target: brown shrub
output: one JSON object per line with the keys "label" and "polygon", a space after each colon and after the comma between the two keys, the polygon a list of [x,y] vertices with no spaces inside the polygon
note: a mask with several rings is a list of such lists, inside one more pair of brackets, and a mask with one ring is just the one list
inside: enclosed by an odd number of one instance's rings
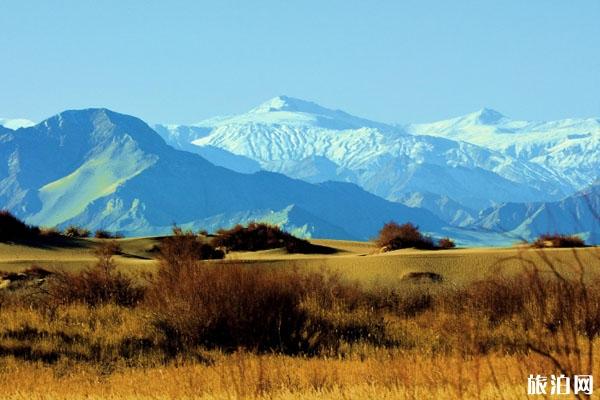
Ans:
{"label": "brown shrub", "polygon": [[7,210],[2,210],[0,213],[0,242],[18,242],[36,239],[39,235],[40,231],[38,227],[27,225]]}
{"label": "brown shrub", "polygon": [[451,239],[447,237],[443,237],[445,238],[440,239],[438,243],[438,247],[441,249],[452,249],[456,247],[456,246],[455,242]]}
{"label": "brown shrub", "polygon": [[231,251],[254,251],[281,248],[285,248],[290,253],[317,253],[323,251],[320,246],[315,246],[306,240],[298,238],[280,229],[279,227],[262,223],[258,223],[252,222],[246,226],[238,225],[228,230],[222,229],[217,232],[217,236],[213,240],[213,244],[218,247],[224,247]]}
{"label": "brown shrub", "polygon": [[205,243],[196,235],[189,231],[184,231],[180,228],[174,226],[173,231],[173,235],[162,239],[159,248],[159,255],[164,265],[173,265],[190,260],[223,259],[225,255],[223,251],[214,247],[211,244]]}
{"label": "brown shrub", "polygon": [[132,278],[124,275],[116,270],[116,265],[112,257],[120,251],[118,244],[113,241],[99,247],[96,252],[98,260],[94,267],[75,273],[63,271],[56,271],[48,282],[48,292],[49,300],[56,305],[76,303],[81,303],[93,307],[110,303],[129,307],[136,306],[143,298],[145,289],[134,282]]}
{"label": "brown shrub", "polygon": [[474,282],[458,293],[453,296],[448,296],[445,300],[447,305],[451,305],[450,311],[456,313],[461,313],[474,314],[481,316],[492,324],[496,324],[517,314],[522,313],[527,302],[528,290],[523,282],[523,276],[509,278],[499,277]]}
{"label": "brown shrub", "polygon": [[581,247],[585,247],[585,243],[583,239],[575,235],[553,234],[543,234],[538,237],[533,244],[533,247],[542,248],[546,247],[563,248]]}
{"label": "brown shrub", "polygon": [[55,239],[59,239],[63,236],[61,231],[56,227],[41,227],[40,230],[39,238],[52,240]]}
{"label": "brown shrub", "polygon": [[64,230],[64,235],[71,238],[86,238],[90,236],[91,232],[87,229],[80,227],[72,225],[71,225]]}
{"label": "brown shrub", "polygon": [[124,236],[118,233],[112,233],[106,230],[100,229],[95,231],[94,236],[95,238],[100,239],[118,239],[123,237]]}
{"label": "brown shrub", "polygon": [[435,246],[431,238],[422,234],[417,227],[411,223],[407,223],[400,225],[392,221],[383,226],[376,240],[377,245],[388,250],[393,250],[405,248],[430,249],[434,249]]}
{"label": "brown shrub", "polygon": [[[274,351],[290,354],[304,353],[309,354],[339,346],[343,338],[356,340],[360,338],[374,340],[381,337],[383,330],[383,320],[373,311],[369,317],[353,321],[340,317],[358,308],[364,296],[354,286],[342,284],[338,278],[318,273],[302,274],[296,271],[259,268],[237,264],[211,264],[199,262],[194,253],[177,247],[164,248],[159,269],[153,279],[146,298],[147,309],[153,316],[154,324],[165,336],[164,346],[168,353],[176,353],[190,346],[202,345],[230,350],[241,348],[259,351]],[[163,254],[173,250],[176,254]]]}

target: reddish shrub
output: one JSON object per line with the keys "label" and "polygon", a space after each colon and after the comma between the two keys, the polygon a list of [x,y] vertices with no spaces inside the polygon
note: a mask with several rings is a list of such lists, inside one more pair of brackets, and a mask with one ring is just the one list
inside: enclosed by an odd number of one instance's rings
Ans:
{"label": "reddish shrub", "polygon": [[422,234],[417,227],[411,223],[407,223],[400,225],[392,221],[383,226],[376,240],[376,244],[380,247],[383,247],[387,250],[393,250],[405,248],[430,249],[434,249],[435,246],[431,238]]}
{"label": "reddish shrub", "polygon": [[237,264],[201,264],[197,260],[178,258],[176,264],[169,264],[164,260],[176,257],[168,257],[163,260],[146,296],[147,309],[153,314],[154,324],[164,335],[166,351],[175,354],[190,346],[201,345],[229,350],[241,348],[259,351],[276,351],[288,354],[311,353],[334,348],[343,340],[379,340],[383,333],[383,321],[378,314],[372,311],[364,319],[341,318],[345,311],[352,311],[353,302],[358,302],[364,295],[351,286],[344,285],[319,273],[302,274],[296,271],[259,268]]}
{"label": "reddish shrub", "polygon": [[184,231],[180,228],[174,226],[173,231],[173,235],[163,239],[159,247],[160,253],[159,257],[161,258],[162,262],[170,265],[174,265],[188,259],[195,260],[218,259],[223,259],[225,255],[223,251],[214,247],[213,245],[203,242],[201,238],[189,231]]}
{"label": "reddish shrub", "polygon": [[451,249],[456,247],[456,246],[455,242],[451,239],[447,237],[443,237],[445,238],[440,239],[438,243],[438,247],[441,249]]}
{"label": "reddish shrub", "polygon": [[252,222],[246,227],[238,225],[228,230],[222,229],[217,232],[217,236],[213,240],[213,244],[218,247],[223,247],[231,251],[254,251],[281,248],[285,248],[290,253],[317,253],[322,252],[321,246],[315,246],[306,240],[298,238],[280,229],[279,227],[262,223],[258,223]]}
{"label": "reddish shrub", "polygon": [[112,259],[113,255],[120,251],[116,242],[109,242],[97,249],[96,254],[98,261],[95,266],[81,272],[76,273],[57,271],[53,274],[48,286],[48,296],[53,303],[58,304],[82,303],[93,307],[103,304],[112,303],[122,306],[133,307],[143,299],[145,289],[135,283],[133,279],[116,271],[116,265]]}
{"label": "reddish shrub", "polygon": [[538,248],[551,247],[561,248],[580,247],[585,247],[585,244],[584,240],[575,235],[553,234],[541,234],[536,240],[533,244],[533,246]]}

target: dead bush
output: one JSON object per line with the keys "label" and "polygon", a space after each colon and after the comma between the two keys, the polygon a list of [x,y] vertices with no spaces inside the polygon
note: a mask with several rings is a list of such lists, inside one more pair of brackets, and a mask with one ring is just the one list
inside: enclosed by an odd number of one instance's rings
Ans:
{"label": "dead bush", "polygon": [[76,303],[81,303],[93,307],[110,303],[122,306],[131,307],[137,305],[143,298],[146,289],[136,283],[133,279],[117,271],[112,256],[121,250],[115,242],[110,242],[97,249],[96,254],[98,260],[95,266],[80,272],[56,271],[48,282],[48,298],[53,304],[60,305]]}
{"label": "dead bush", "polygon": [[533,247],[542,248],[548,247],[559,248],[585,247],[585,243],[583,239],[575,235],[553,234],[543,234],[538,237],[533,244]]}
{"label": "dead bush", "polygon": [[100,229],[99,229],[95,231],[94,236],[95,238],[100,239],[118,239],[123,237],[124,236],[118,233],[113,233],[106,230]]}
{"label": "dead bush", "polygon": [[232,350],[239,348],[258,351],[274,351],[290,354],[309,354],[339,346],[342,340],[341,330],[346,338],[375,340],[383,330],[383,321],[374,310],[369,317],[351,324],[339,315],[358,310],[365,296],[355,286],[342,284],[339,279],[319,273],[302,273],[295,271],[252,267],[239,264],[203,263],[198,261],[195,253],[186,248],[169,247],[163,249],[159,270],[152,280],[145,302],[148,310],[153,316],[154,325],[163,333],[165,350],[169,353],[175,353],[196,345]]}
{"label": "dead bush", "polygon": [[411,223],[407,223],[400,225],[392,221],[383,226],[376,240],[376,243],[379,247],[384,248],[389,251],[406,248],[429,249],[434,249],[435,247],[432,238],[422,234],[417,227]]}
{"label": "dead bush", "polygon": [[72,225],[71,225],[64,230],[64,235],[71,238],[86,238],[90,236],[91,232],[87,229],[80,227]]}
{"label": "dead bush", "polygon": [[522,276],[516,277],[506,278],[502,277],[490,278],[472,283],[454,296],[450,295],[445,298],[446,305],[451,305],[450,311],[456,313],[463,313],[479,315],[494,325],[524,311],[525,306],[528,300],[528,288],[524,285]]}
{"label": "dead bush", "polygon": [[320,246],[315,246],[306,240],[298,238],[280,229],[279,227],[262,223],[256,223],[252,222],[246,226],[238,225],[228,230],[222,229],[217,232],[217,236],[213,240],[213,244],[217,247],[223,247],[231,251],[255,251],[279,248],[284,248],[290,253],[313,253],[320,252]]}
{"label": "dead bush", "polygon": [[62,238],[63,236],[62,232],[56,227],[41,227],[40,230],[39,238],[40,238],[48,240],[54,240]]}
{"label": "dead bush", "polygon": [[441,249],[452,249],[456,247],[456,246],[455,242],[451,239],[447,237],[444,237],[438,241],[438,247]]}
{"label": "dead bush", "polygon": [[223,251],[214,247],[213,245],[203,242],[202,239],[190,231],[184,231],[180,228],[174,226],[172,235],[164,238],[161,242],[159,248],[159,256],[165,265],[175,265],[182,262],[186,262],[186,260],[196,260],[223,259],[225,255]]}

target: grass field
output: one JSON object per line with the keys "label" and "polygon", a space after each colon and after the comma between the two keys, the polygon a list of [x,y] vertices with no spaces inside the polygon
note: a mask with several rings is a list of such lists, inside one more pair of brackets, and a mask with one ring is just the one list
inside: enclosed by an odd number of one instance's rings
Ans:
{"label": "grass field", "polygon": [[[194,342],[172,352],[164,345],[172,338],[159,325],[176,317],[180,327],[195,316],[195,308],[184,304],[192,294],[185,275],[175,278],[173,287],[163,286],[169,297],[150,300],[133,307],[114,304],[58,303],[28,303],[31,292],[0,288],[0,398],[15,399],[127,398],[158,399],[191,398],[338,399],[390,398],[407,399],[467,399],[526,398],[528,374],[591,373],[598,370],[598,331],[591,322],[600,320],[600,296],[596,282],[600,268],[600,250],[596,248],[535,250],[523,247],[424,251],[409,249],[380,253],[371,243],[322,240],[313,242],[336,250],[330,255],[289,254],[279,249],[251,252],[231,252],[224,261],[206,261],[193,268],[219,266],[274,271],[296,271],[301,275],[267,275],[262,278],[239,271],[227,279],[239,279],[236,284],[209,273],[188,279],[201,279],[200,287],[218,296],[220,286],[230,291],[218,302],[227,303],[239,296],[271,296],[272,291],[291,285],[304,274],[337,274],[340,283],[298,283],[298,290],[314,287],[318,293],[301,304],[319,331],[310,340],[326,343],[312,354],[295,354],[276,350],[262,351],[244,342],[233,346]],[[20,273],[33,265],[77,274],[98,262],[95,251],[104,241],[95,239],[81,239],[59,246],[35,247],[0,243],[0,271]],[[161,238],[118,239],[122,251],[113,258],[119,271],[135,278],[161,271],[156,249]],[[216,314],[200,314],[200,323],[222,313],[251,318],[253,303],[234,303],[221,311],[216,300],[205,307],[217,307]],[[535,286],[554,276],[552,269],[576,283],[535,291]],[[270,318],[268,312],[235,331],[242,334]],[[534,265],[540,276],[521,274]],[[586,304],[580,302],[579,290],[584,284]],[[580,266],[585,267],[582,284],[578,284]],[[439,281],[417,273],[437,274]],[[252,284],[264,288],[254,293]],[[162,319],[156,317],[164,307]]]}

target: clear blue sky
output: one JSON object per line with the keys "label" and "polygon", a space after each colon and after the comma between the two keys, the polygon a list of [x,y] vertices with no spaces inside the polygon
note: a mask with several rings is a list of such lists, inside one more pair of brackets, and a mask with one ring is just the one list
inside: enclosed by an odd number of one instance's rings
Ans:
{"label": "clear blue sky", "polygon": [[37,121],[65,109],[100,106],[135,115],[148,121],[190,123],[210,116],[243,112],[276,95],[285,94],[385,122],[423,122],[459,115],[487,106],[519,119],[555,119],[569,117],[600,117],[600,0],[406,1],[159,1],[53,1],[1,0],[0,5],[0,117],[28,117]]}

